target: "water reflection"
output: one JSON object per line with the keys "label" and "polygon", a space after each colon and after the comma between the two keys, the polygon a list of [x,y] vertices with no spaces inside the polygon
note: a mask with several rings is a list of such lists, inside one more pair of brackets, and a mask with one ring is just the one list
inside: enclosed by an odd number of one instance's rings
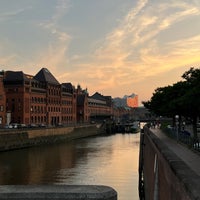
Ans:
{"label": "water reflection", "polygon": [[108,185],[116,189],[118,193],[118,199],[121,200],[138,199],[137,187],[138,181],[138,162],[139,134],[117,134],[112,136],[102,137],[97,137],[78,140],[72,142],[48,146],[32,148],[0,153],[0,184],[89,184]]}

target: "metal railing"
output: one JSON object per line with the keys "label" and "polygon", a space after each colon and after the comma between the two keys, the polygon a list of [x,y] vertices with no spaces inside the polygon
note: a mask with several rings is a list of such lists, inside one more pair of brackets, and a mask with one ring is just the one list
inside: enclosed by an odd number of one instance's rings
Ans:
{"label": "metal railing", "polygon": [[185,130],[181,131],[177,131],[177,129],[175,128],[165,128],[164,131],[169,137],[175,139],[173,140],[177,140],[177,142],[180,142],[186,145],[187,146],[192,149],[200,152],[200,142],[199,138],[196,138],[192,137],[192,135],[189,131]]}

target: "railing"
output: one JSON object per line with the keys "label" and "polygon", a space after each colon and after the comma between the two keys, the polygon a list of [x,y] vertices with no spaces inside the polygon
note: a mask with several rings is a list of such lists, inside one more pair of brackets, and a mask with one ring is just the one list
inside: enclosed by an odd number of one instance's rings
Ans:
{"label": "railing", "polygon": [[190,133],[191,132],[185,131],[187,130],[181,131],[179,131],[177,132],[176,128],[170,128],[172,129],[167,128],[163,130],[165,131],[164,132],[170,137],[186,145],[190,148],[200,152],[200,142],[199,138],[193,138]]}
{"label": "railing", "polygon": [[[141,200],[146,199],[180,199],[189,200],[200,199],[200,187],[199,183],[200,181],[200,177],[183,161],[181,157],[177,156],[173,151],[173,150],[168,147],[163,140],[155,135],[153,130],[145,126],[144,129],[144,133],[141,134],[140,143],[140,148],[139,171],[139,192]],[[177,139],[176,130],[168,130],[168,134],[176,140]],[[185,136],[181,137],[181,133],[179,139],[182,140]],[[189,141],[189,139],[186,135],[186,141]]]}

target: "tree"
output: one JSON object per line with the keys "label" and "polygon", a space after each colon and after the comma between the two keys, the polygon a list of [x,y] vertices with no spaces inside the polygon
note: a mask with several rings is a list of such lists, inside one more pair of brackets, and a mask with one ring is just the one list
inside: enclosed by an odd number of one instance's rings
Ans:
{"label": "tree", "polygon": [[183,102],[185,109],[186,107],[187,116],[191,118],[192,120],[193,125],[193,129],[194,137],[197,138],[197,121],[200,115],[200,69],[189,68],[191,69],[187,71],[181,76],[186,80],[187,86],[187,90],[183,97],[184,98]]}
{"label": "tree", "polygon": [[191,69],[187,71],[181,76],[185,80],[176,83],[171,86],[161,87],[163,88],[157,88],[153,94],[150,101],[144,102],[143,103],[144,106],[152,112],[158,115],[173,117],[178,114],[180,116],[188,117],[192,119],[193,124],[193,128],[194,138],[197,138],[197,130],[196,126],[200,111],[200,69],[198,68],[199,69],[190,68]]}

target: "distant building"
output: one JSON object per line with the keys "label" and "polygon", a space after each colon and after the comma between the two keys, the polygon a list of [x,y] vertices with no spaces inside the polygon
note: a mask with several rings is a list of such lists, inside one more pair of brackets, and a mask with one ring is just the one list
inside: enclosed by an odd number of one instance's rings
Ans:
{"label": "distant building", "polygon": [[96,93],[89,97],[88,99],[89,109],[89,113],[91,120],[97,121],[95,120],[100,120],[108,118],[112,118],[113,114],[113,104],[112,97],[110,96],[105,96],[97,92]]}
{"label": "distant building", "polygon": [[127,104],[127,106],[133,108],[137,108],[138,106],[138,95],[133,94],[129,96],[126,96]]}
{"label": "distant building", "polygon": [[127,96],[129,95],[125,95],[123,98],[119,98],[119,97],[113,99],[114,105],[116,107],[124,107],[137,108],[138,106],[138,95],[134,94],[130,94],[132,95]]}

